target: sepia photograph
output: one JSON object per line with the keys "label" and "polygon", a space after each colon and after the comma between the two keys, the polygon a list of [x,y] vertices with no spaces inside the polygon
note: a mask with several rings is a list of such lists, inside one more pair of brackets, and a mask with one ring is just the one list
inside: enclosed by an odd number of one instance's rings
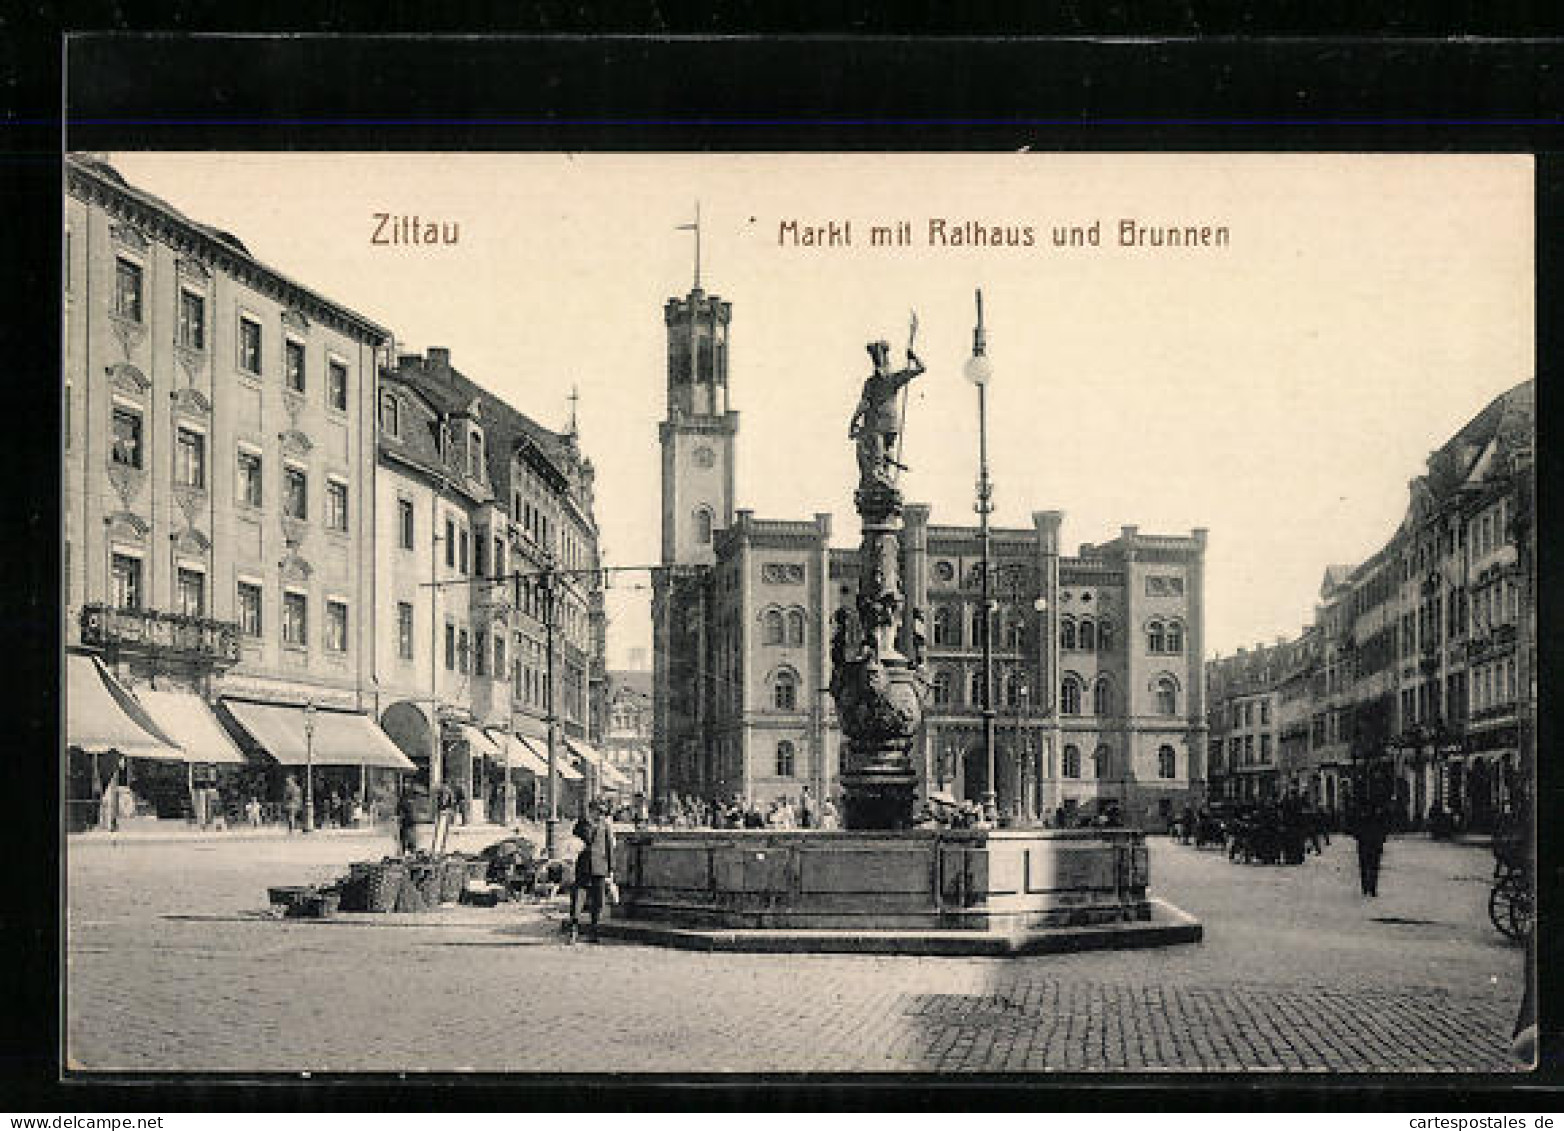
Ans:
{"label": "sepia photograph", "polygon": [[1536,1065],[1535,161],[1513,153],[314,152],[126,149],[66,153],[61,186],[62,1066],[71,1079],[147,1074],[916,1075],[1529,1073]]}

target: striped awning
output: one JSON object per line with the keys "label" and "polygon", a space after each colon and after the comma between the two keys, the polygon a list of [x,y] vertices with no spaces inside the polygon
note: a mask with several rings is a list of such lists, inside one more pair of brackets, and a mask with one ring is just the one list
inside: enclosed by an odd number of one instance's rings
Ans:
{"label": "striped awning", "polygon": [[175,738],[183,748],[187,761],[203,764],[245,764],[247,760],[204,700],[191,692],[143,689],[136,696],[162,730]]}
{"label": "striped awning", "polygon": [[[562,780],[575,781],[582,780],[583,775],[571,764],[565,748],[561,747],[557,752],[556,767],[558,775]],[[526,736],[518,736],[522,742],[528,746],[544,766],[544,774],[546,777],[548,762],[548,745],[546,740],[541,740]]]}
{"label": "striped awning", "polygon": [[346,765],[389,768],[412,772],[417,768],[370,718],[360,713],[318,709],[311,713],[311,728],[306,728],[306,709],[300,706],[225,700],[223,705],[256,745],[281,765],[300,766],[310,762],[317,766]]}

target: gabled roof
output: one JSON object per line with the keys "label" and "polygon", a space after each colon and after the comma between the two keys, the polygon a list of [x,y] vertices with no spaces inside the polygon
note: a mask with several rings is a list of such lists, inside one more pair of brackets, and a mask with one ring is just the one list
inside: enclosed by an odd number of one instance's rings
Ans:
{"label": "gabled roof", "polygon": [[1449,440],[1428,457],[1427,472],[1422,478],[1435,501],[1442,502],[1468,481],[1497,441],[1523,440],[1529,444],[1534,429],[1535,415],[1535,380],[1527,380],[1502,393],[1486,406]]}

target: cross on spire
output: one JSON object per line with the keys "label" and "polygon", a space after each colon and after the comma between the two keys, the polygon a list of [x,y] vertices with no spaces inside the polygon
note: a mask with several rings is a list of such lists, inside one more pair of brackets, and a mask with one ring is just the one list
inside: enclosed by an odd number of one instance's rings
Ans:
{"label": "cross on spire", "polygon": [[571,437],[579,436],[577,412],[579,397],[578,387],[573,384],[571,391],[567,398],[570,402],[570,413],[568,433]]}
{"label": "cross on spire", "polygon": [[701,286],[700,271],[701,266],[700,215],[700,204],[698,199],[695,203],[695,219],[693,223],[679,225],[676,230],[695,232],[694,261],[694,282],[693,289],[699,290]]}

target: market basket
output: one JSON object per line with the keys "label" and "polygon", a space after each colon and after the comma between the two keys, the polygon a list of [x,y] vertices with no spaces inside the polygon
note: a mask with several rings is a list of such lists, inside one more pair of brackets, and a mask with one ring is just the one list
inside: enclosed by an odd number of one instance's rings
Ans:
{"label": "market basket", "polygon": [[368,874],[366,910],[377,913],[387,913],[395,910],[400,892],[407,875],[406,867],[399,861],[393,858],[372,865]]}
{"label": "market basket", "polygon": [[432,907],[440,904],[443,890],[443,867],[439,861],[417,860],[407,863],[407,873],[409,877],[426,907]]}
{"label": "market basket", "polygon": [[459,901],[467,876],[467,858],[460,853],[451,853],[442,860],[440,902],[447,903]]}

